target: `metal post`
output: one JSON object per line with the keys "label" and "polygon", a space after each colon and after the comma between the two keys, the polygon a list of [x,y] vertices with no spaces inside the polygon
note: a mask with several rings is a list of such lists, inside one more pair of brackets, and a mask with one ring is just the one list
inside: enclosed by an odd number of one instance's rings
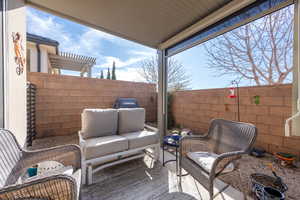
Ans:
{"label": "metal post", "polygon": [[158,50],[158,69],[159,67],[158,74],[158,108],[157,112],[158,116],[158,126],[161,142],[162,143],[167,130],[167,58],[165,55],[165,50]]}
{"label": "metal post", "polygon": [[[300,120],[299,114],[300,110],[300,101],[299,97],[300,91],[300,80],[299,82],[300,74],[300,24],[299,26],[300,20],[300,2],[299,0],[295,0],[294,5],[294,33],[293,60],[293,79],[292,100],[292,110],[293,116],[286,120],[285,129],[285,136],[289,136],[293,135],[300,136],[300,124],[299,126]],[[292,123],[292,134],[290,133],[290,129],[289,124],[290,120]]]}
{"label": "metal post", "polygon": [[3,24],[4,19],[3,18],[5,10],[4,11],[5,5],[5,0],[0,0],[0,56],[1,54],[0,59],[0,128],[4,128],[4,34],[3,36],[4,30],[4,22]]}

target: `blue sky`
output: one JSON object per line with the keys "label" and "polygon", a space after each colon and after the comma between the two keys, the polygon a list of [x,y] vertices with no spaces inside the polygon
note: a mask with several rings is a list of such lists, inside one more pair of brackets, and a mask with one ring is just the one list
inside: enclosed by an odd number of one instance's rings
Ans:
{"label": "blue sky", "polygon": [[[207,62],[207,58],[204,47],[203,45],[198,45],[174,56],[172,57],[182,63],[186,69],[187,72],[191,78],[191,89],[202,89],[215,88],[232,87],[231,82],[236,78],[229,76],[231,75],[225,75],[221,77],[216,75],[214,71],[208,69]],[[247,85],[247,83],[241,81],[240,84],[243,85]]]}
{"label": "blue sky", "polygon": [[[116,62],[117,74],[117,79],[121,80],[136,81],[144,81],[137,72],[140,62],[156,54],[156,50],[100,31],[87,27],[65,19],[28,7],[27,10],[27,32],[50,38],[56,40],[60,43],[59,49],[62,51],[74,53],[89,56],[97,57],[97,63],[92,72],[93,77],[99,76],[101,70],[107,71],[107,67],[111,67],[114,60]],[[233,77],[228,76],[216,77],[213,72],[207,69],[205,52],[204,51],[203,46],[199,45],[184,52],[174,56],[174,58],[181,62],[191,77],[191,89],[217,88],[222,87],[228,87],[233,79]],[[76,73],[68,72],[63,72],[66,74],[76,75]]]}

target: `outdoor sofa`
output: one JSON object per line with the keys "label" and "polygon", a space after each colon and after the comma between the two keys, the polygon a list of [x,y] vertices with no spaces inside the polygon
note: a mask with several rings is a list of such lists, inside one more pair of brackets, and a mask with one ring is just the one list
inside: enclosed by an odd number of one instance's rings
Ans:
{"label": "outdoor sofa", "polygon": [[143,157],[146,152],[150,152],[146,149],[152,149],[152,154],[149,154],[156,160],[158,159],[160,146],[158,133],[155,129],[145,126],[145,109],[141,108],[123,108],[121,109],[85,109],[82,113],[82,128],[79,132],[79,141],[83,154],[83,183],[91,184],[93,173],[105,168],[131,160]]}

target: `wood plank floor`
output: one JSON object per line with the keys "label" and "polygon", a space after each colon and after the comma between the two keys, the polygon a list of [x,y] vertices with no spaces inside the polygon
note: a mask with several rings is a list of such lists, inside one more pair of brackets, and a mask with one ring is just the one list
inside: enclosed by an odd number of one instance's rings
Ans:
{"label": "wood plank floor", "polygon": [[[183,177],[182,187],[179,187],[178,180],[176,175],[174,162],[168,163],[166,167],[163,167],[160,162],[155,163],[150,157],[146,156],[145,158],[132,161],[109,168],[101,171],[95,174],[93,184],[89,186],[83,186],[82,193],[83,200],[99,200],[97,199],[106,200],[204,200],[209,199],[207,191],[195,180],[190,176]],[[219,200],[232,199],[238,199],[236,200],[244,199],[242,194],[236,190],[230,187],[220,193],[217,192],[227,186],[222,182],[217,180],[215,189],[217,196],[214,198]],[[169,154],[166,156],[170,158],[173,156]]]}
{"label": "wood plank floor", "polygon": [[[207,190],[194,179],[190,176],[183,177],[182,182],[182,187],[179,187],[178,180],[175,171],[175,162],[170,162],[164,168],[162,165],[162,155],[161,153],[160,161],[156,163],[148,156],[142,159],[135,160],[108,168],[100,171],[95,174],[93,178],[93,184],[89,186],[83,186],[82,191],[82,199],[85,200],[208,200],[209,198]],[[62,136],[60,137],[56,137],[40,139],[35,141],[33,147],[30,149],[37,149],[59,145],[66,144],[78,144],[78,140],[77,137]],[[214,190],[216,194],[215,200],[240,200],[244,199],[243,194],[230,186],[220,193],[218,191],[222,190],[227,185],[218,179],[215,184],[215,188]],[[166,159],[175,159],[172,154],[166,153]]]}

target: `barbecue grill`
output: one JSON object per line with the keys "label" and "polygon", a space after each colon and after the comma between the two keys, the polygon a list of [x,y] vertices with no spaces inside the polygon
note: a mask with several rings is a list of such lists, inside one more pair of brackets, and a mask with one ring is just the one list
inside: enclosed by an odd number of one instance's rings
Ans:
{"label": "barbecue grill", "polygon": [[138,108],[139,106],[137,99],[133,98],[118,98],[115,102],[113,106],[115,109],[124,108]]}

